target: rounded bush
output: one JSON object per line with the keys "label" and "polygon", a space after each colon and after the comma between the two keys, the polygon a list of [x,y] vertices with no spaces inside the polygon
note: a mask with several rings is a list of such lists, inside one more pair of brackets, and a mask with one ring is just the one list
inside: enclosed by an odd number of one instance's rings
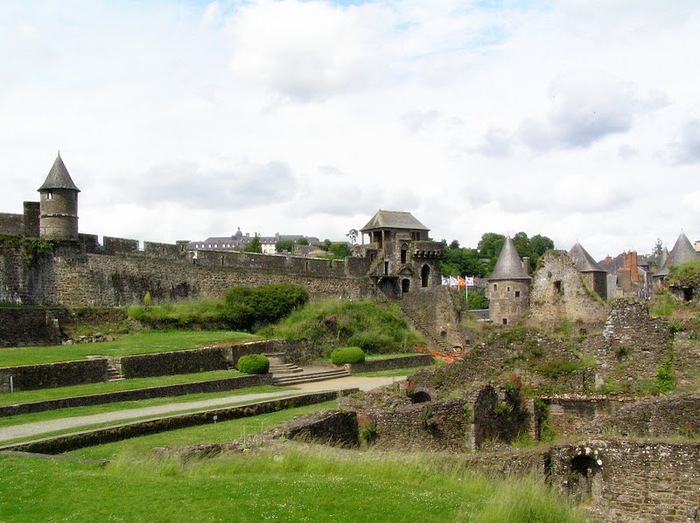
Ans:
{"label": "rounded bush", "polygon": [[332,363],[337,365],[363,363],[365,360],[365,353],[360,347],[342,347],[334,350],[331,354],[331,359]]}
{"label": "rounded bush", "polygon": [[251,355],[247,355],[240,357],[237,363],[237,369],[241,372],[248,374],[265,374],[269,372],[270,361],[266,356],[259,354],[255,354]]}

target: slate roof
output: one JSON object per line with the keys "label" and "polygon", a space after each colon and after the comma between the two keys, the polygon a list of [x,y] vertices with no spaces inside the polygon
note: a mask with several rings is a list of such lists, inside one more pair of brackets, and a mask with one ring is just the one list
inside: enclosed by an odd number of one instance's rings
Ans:
{"label": "slate roof", "polygon": [[677,240],[669,254],[663,266],[654,276],[667,276],[670,272],[670,268],[673,266],[678,266],[684,263],[686,263],[700,260],[698,254],[684,232],[681,232]]}
{"label": "slate roof", "polygon": [[420,230],[429,231],[429,229],[416,219],[410,212],[394,211],[379,210],[373,217],[361,230],[361,232],[366,232],[378,229],[397,229]]}
{"label": "slate roof", "polygon": [[578,271],[583,273],[594,272],[606,272],[581,245],[578,241],[571,249],[568,254],[572,259]]}
{"label": "slate roof", "polygon": [[38,191],[57,189],[66,189],[80,192],[80,190],[74,183],[61,157],[59,152],[55,161],[45,181]]}
{"label": "slate roof", "polygon": [[488,279],[489,281],[500,280],[531,280],[531,278],[525,271],[521,260],[518,254],[513,240],[509,237],[507,237],[498,258],[494,271]]}

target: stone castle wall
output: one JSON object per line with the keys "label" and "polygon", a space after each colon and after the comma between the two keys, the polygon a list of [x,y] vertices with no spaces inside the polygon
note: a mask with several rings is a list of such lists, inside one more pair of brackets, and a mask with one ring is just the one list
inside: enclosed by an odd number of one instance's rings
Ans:
{"label": "stone castle wall", "polygon": [[[0,251],[0,302],[19,304],[58,305],[69,307],[94,306],[120,306],[141,302],[147,291],[154,300],[203,299],[220,297],[230,287],[241,285],[254,286],[275,283],[295,283],[305,287],[312,299],[339,298],[359,299],[371,296],[373,292],[363,272],[367,265],[367,259],[350,257],[347,261],[318,259],[280,255],[266,255],[254,253],[199,251],[191,258],[176,255],[181,246],[151,243],[145,244],[146,252],[138,251],[138,241],[112,239],[104,242],[113,255],[87,253],[78,248],[65,246],[57,248],[53,254],[47,254],[28,262],[23,258],[21,248],[4,245]],[[91,238],[84,236],[80,240],[89,244]],[[146,253],[158,253],[157,257]]]}

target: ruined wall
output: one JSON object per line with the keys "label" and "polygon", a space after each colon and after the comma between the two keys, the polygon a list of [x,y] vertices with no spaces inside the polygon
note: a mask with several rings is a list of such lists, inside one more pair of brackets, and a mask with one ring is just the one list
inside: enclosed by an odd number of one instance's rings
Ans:
{"label": "ruined wall", "polygon": [[395,448],[421,450],[442,450],[457,451],[465,449],[466,434],[469,427],[467,413],[468,409],[464,399],[451,399],[426,403],[405,406],[390,410],[363,413],[360,417],[365,419],[369,415],[376,424],[377,439],[376,444],[378,448]]}
{"label": "ruined wall", "polygon": [[0,347],[44,345],[60,344],[63,338],[60,326],[67,320],[68,314],[66,310],[24,309],[0,308]]}
{"label": "ruined wall", "polygon": [[463,347],[463,336],[459,323],[460,319],[448,287],[440,285],[435,287],[415,290],[404,294],[401,300],[396,302],[416,328],[430,337],[427,341],[431,347]]}
{"label": "ruined wall", "polygon": [[22,254],[20,248],[12,248],[6,245],[0,244],[0,303],[19,304],[23,302],[24,283],[24,269],[22,261]]}
{"label": "ruined wall", "polygon": [[636,400],[632,397],[620,398],[601,396],[553,396],[539,398],[537,402],[540,407],[536,416],[537,423],[536,432],[536,439],[540,440],[554,437],[561,438],[579,437],[584,434],[588,434],[592,425],[604,427],[606,422],[600,420],[606,419]]}
{"label": "ruined wall", "polygon": [[586,433],[593,435],[599,435],[610,432],[627,437],[659,437],[674,436],[697,437],[700,433],[700,394],[689,394],[680,396],[648,398],[634,402],[619,403],[617,409],[592,421],[586,428]]}
{"label": "ruined wall", "polygon": [[553,325],[559,323],[563,318],[571,322],[594,323],[599,323],[604,321],[607,315],[606,307],[603,301],[597,298],[592,289],[587,289],[579,272],[576,268],[572,259],[563,251],[549,251],[540,259],[540,266],[533,277],[530,298],[530,315],[529,322],[533,323]]}
{"label": "ruined wall", "polygon": [[628,387],[630,392],[643,385],[643,381],[652,382],[656,380],[660,365],[673,359],[673,339],[667,322],[661,318],[650,318],[647,303],[626,299],[619,299],[614,301],[613,305],[604,327],[602,343],[591,349],[597,361],[596,385],[600,386],[606,383],[614,383]]}
{"label": "ruined wall", "polygon": [[549,477],[555,489],[574,500],[589,501],[590,510],[596,518],[606,522],[676,522],[683,523],[699,521],[700,515],[700,443],[673,443],[613,440],[597,440],[585,445],[557,447],[552,449],[549,456]]}

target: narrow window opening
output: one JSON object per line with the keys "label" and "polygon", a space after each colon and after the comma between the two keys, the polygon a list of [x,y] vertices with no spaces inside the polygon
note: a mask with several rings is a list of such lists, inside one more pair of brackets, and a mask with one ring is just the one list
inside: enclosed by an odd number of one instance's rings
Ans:
{"label": "narrow window opening", "polygon": [[389,261],[384,261],[384,275],[389,275]]}
{"label": "narrow window opening", "polygon": [[555,294],[561,294],[562,292],[562,282],[559,280],[553,282],[553,289]]}
{"label": "narrow window opening", "polygon": [[515,291],[515,298],[520,298],[520,291]]}
{"label": "narrow window opening", "polygon": [[507,318],[502,318],[502,323],[503,325],[507,325],[508,323],[508,322]]}

